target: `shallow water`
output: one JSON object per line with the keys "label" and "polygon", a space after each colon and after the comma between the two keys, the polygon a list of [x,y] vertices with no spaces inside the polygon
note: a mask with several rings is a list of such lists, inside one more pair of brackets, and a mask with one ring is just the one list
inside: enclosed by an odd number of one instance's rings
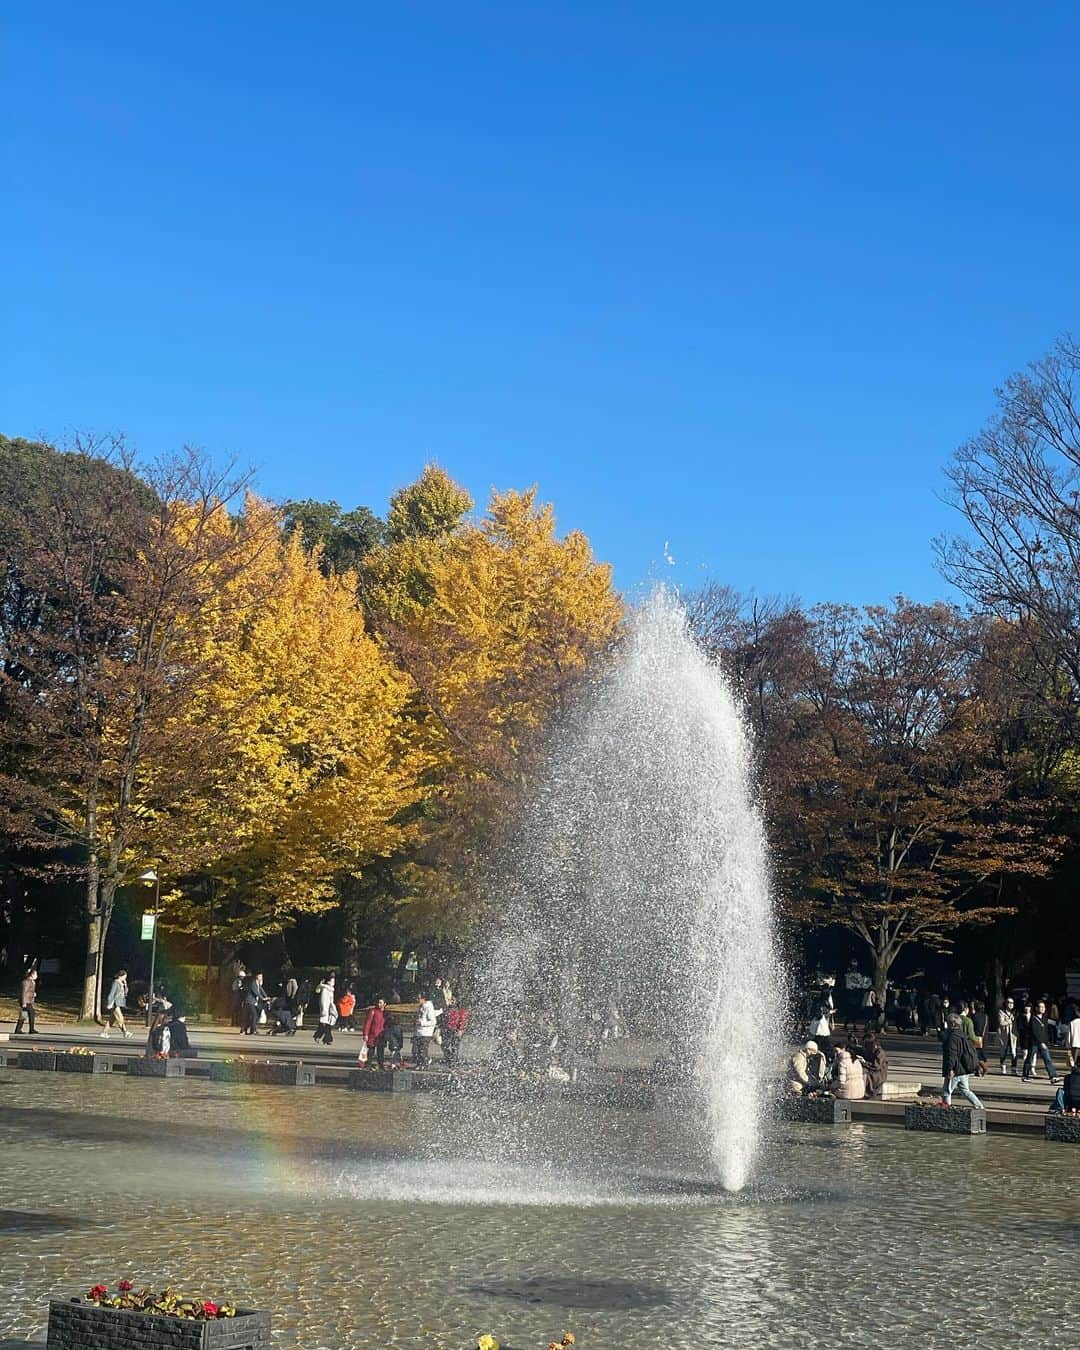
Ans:
{"label": "shallow water", "polygon": [[[279,1344],[316,1350],[374,1346],[469,1347],[487,1330],[516,1350],[531,1350],[573,1328],[582,1350],[634,1350],[638,1347],[980,1346],[1065,1346],[1076,1323],[1074,1272],[1080,1251],[1080,1189],[1075,1149],[1030,1138],[924,1136],[879,1126],[789,1127],[770,1143],[759,1183],[737,1196],[724,1194],[693,1160],[679,1159],[657,1113],[563,1110],[557,1124],[579,1139],[580,1172],[487,1167],[462,1156],[486,1125],[485,1108],[465,1105],[456,1121],[425,1094],[356,1094],[337,1089],[241,1088],[193,1080],[167,1082],[73,1077],[0,1070],[0,1336],[43,1337],[48,1299],[125,1277],[227,1296],[272,1310]],[[590,1140],[616,1130],[626,1167],[601,1177],[590,1166]],[[423,1160],[433,1129],[443,1135],[444,1163]]]}

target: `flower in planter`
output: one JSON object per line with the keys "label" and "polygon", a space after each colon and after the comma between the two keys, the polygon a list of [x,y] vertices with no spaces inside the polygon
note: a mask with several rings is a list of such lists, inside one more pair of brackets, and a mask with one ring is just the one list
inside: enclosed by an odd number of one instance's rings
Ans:
{"label": "flower in planter", "polygon": [[156,1295],[147,1287],[135,1292],[132,1281],[124,1279],[118,1283],[118,1294],[108,1298],[108,1287],[102,1284],[95,1285],[88,1293],[87,1300],[99,1307],[141,1311],[190,1320],[214,1320],[237,1317],[237,1309],[233,1303],[219,1303],[211,1299],[187,1298],[170,1287]]}
{"label": "flower in planter", "polygon": [[490,1334],[485,1334],[478,1337],[477,1342],[477,1350],[500,1350],[500,1344],[496,1337]]}

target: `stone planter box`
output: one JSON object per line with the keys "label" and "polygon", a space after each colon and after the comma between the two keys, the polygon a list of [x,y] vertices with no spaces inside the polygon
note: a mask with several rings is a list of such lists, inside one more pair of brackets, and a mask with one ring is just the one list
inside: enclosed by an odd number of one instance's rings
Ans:
{"label": "stone planter box", "polygon": [[56,1071],[58,1054],[55,1052],[33,1050],[20,1052],[18,1056],[19,1068],[44,1071]]}
{"label": "stone planter box", "polygon": [[96,1054],[90,1055],[57,1054],[56,1059],[56,1071],[61,1072],[100,1074],[116,1072],[117,1060],[113,1056]]}
{"label": "stone planter box", "polygon": [[161,1060],[132,1057],[127,1060],[127,1071],[129,1075],[134,1076],[169,1078],[181,1078],[185,1076],[186,1069],[185,1062],[179,1059],[169,1059]]}
{"label": "stone planter box", "polygon": [[783,1099],[779,1105],[779,1115],[782,1120],[817,1123],[821,1124],[850,1124],[852,1120],[852,1101],[826,1097],[813,1097],[791,1096]]}
{"label": "stone planter box", "polygon": [[102,1308],[79,1299],[50,1301],[47,1343],[48,1350],[126,1350],[260,1350],[271,1345],[269,1312],[238,1310],[236,1317],[211,1321],[195,1321],[122,1309]]}
{"label": "stone planter box", "polygon": [[210,1079],[215,1082],[271,1085],[308,1086],[315,1085],[315,1067],[296,1061],[276,1063],[210,1061]]}
{"label": "stone planter box", "polygon": [[1047,1114],[1044,1119],[1044,1133],[1047,1140],[1057,1142],[1071,1142],[1080,1144],[1080,1116],[1067,1116],[1059,1114]]}
{"label": "stone planter box", "polygon": [[966,1134],[986,1134],[986,1114],[984,1110],[967,1107],[947,1107],[917,1103],[905,1106],[904,1129],[914,1130]]}

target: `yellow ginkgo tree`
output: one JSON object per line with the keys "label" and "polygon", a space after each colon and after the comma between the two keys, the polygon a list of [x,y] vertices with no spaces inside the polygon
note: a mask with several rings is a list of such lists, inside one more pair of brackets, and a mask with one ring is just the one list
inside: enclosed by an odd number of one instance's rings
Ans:
{"label": "yellow ginkgo tree", "polygon": [[[212,781],[202,784],[186,804],[186,853],[200,872],[209,873],[218,905],[218,935],[227,940],[279,932],[299,914],[317,912],[335,904],[334,878],[341,871],[355,871],[375,857],[399,850],[408,839],[407,809],[421,798],[423,771],[431,756],[403,711],[413,692],[409,677],[394,664],[383,644],[366,630],[353,574],[326,575],[297,538],[277,536],[235,580],[232,601],[217,608],[221,621],[203,635],[208,677],[186,714],[202,726],[212,726],[220,748]],[[179,900],[171,921],[191,929],[205,921],[201,904]],[[249,501],[248,516],[271,509]]]}
{"label": "yellow ginkgo tree", "polygon": [[412,896],[406,913],[414,927],[443,936],[461,936],[483,903],[476,886],[478,860],[527,789],[545,729],[564,707],[584,673],[612,645],[624,613],[607,565],[596,562],[586,537],[577,531],[558,537],[553,509],[531,491],[494,493],[488,511],[478,523],[464,522],[432,541],[424,556],[423,602],[397,607],[398,620],[383,619],[397,658],[417,686],[416,727],[432,760],[433,791],[426,810],[425,830],[406,879]]}

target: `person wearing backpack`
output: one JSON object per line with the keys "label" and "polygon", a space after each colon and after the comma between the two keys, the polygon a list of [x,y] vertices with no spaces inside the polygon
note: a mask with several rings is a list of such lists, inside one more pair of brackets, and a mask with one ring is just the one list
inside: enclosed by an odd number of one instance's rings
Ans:
{"label": "person wearing backpack", "polygon": [[952,1092],[957,1091],[978,1110],[984,1106],[970,1087],[969,1075],[976,1072],[978,1067],[977,1051],[971,1040],[965,1035],[959,1014],[951,1014],[948,1020],[948,1028],[943,1045],[943,1091],[941,1106],[951,1107]]}

